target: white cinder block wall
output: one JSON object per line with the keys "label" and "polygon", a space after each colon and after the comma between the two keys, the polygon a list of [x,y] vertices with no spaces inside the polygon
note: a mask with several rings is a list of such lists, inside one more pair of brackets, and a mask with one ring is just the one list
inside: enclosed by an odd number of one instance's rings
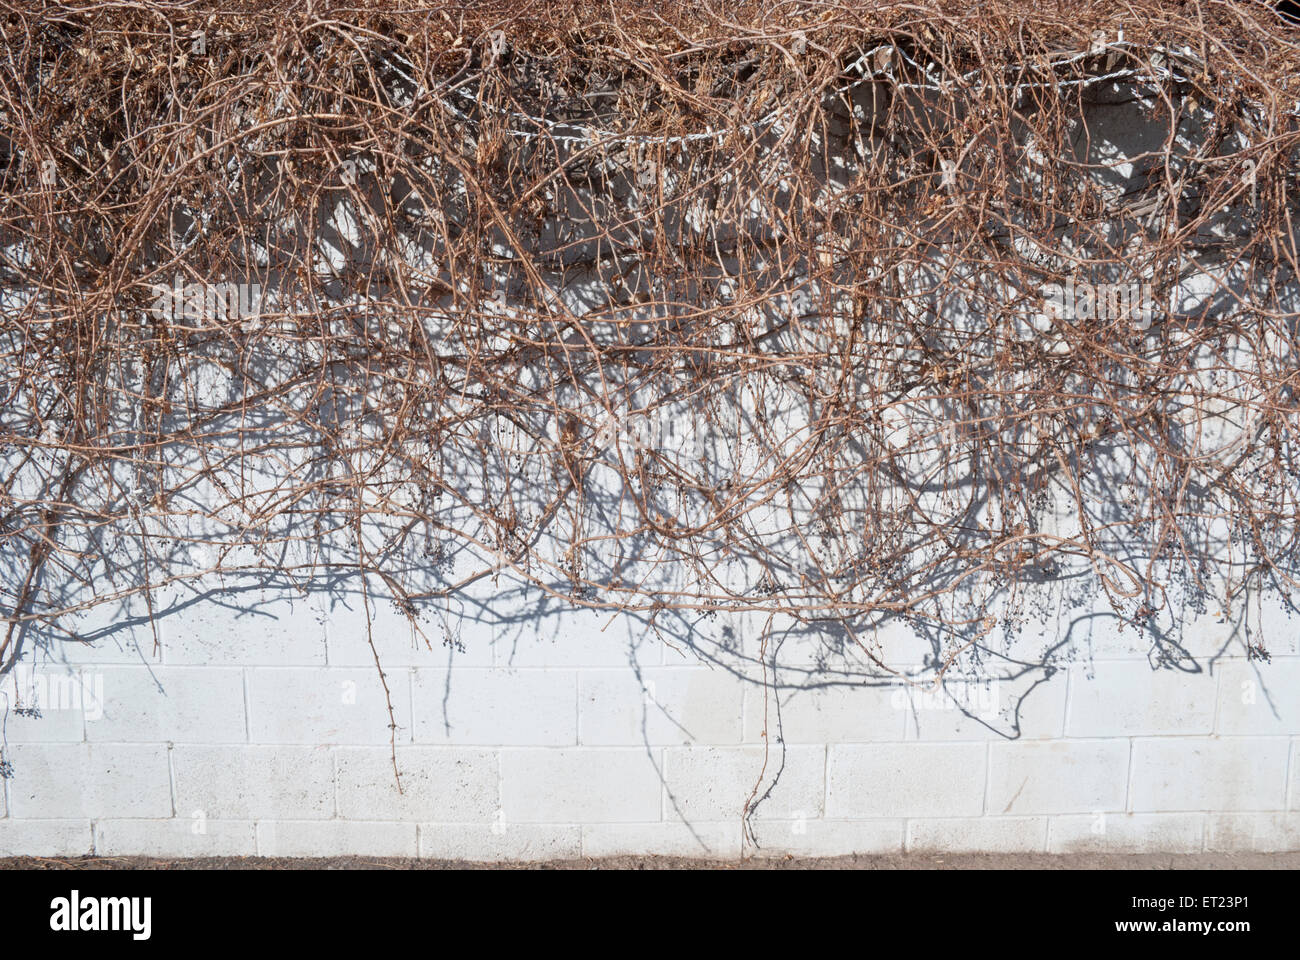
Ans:
{"label": "white cinder block wall", "polygon": [[[57,646],[30,656],[3,684],[5,756],[13,768],[0,793],[0,855],[373,855],[522,860],[653,853],[722,857],[947,851],[1271,851],[1300,849],[1300,665],[1294,620],[1277,600],[1252,607],[1249,623],[1212,611],[1186,625],[1175,660],[1098,608],[1076,609],[1061,599],[1013,636],[988,639],[981,674],[1000,678],[988,686],[951,687],[977,720],[956,709],[952,697],[887,685],[831,684],[811,651],[782,652],[775,662],[779,693],[759,684],[742,635],[732,657],[673,650],[648,631],[587,613],[564,614],[543,628],[461,627],[457,647],[415,645],[404,617],[380,605],[373,626],[397,727],[394,732],[360,612],[316,598],[251,603],[245,598],[197,602],[160,619],[157,651],[152,630],[122,611],[93,613],[82,630],[118,624],[92,648]],[[878,639],[892,662],[921,661],[929,646],[900,629]],[[780,775],[750,821],[755,843],[745,837],[740,813],[752,793],[765,794],[777,769]],[[1272,661],[1246,660],[1246,637],[1266,642]],[[39,717],[18,713],[35,696],[44,698]],[[390,732],[403,788],[395,785]]]}

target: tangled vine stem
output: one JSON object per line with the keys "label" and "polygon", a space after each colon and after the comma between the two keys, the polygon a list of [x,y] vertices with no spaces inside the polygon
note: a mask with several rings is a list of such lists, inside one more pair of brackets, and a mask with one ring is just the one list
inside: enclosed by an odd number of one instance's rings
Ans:
{"label": "tangled vine stem", "polygon": [[1291,587],[1297,544],[1297,255],[1300,63],[1297,35],[1262,4],[1214,2],[629,3],[624,0],[351,6],[243,1],[211,11],[197,3],[0,3],[0,551],[5,567],[0,668],[11,668],[29,629],[76,634],[73,615],[97,603],[145,597],[212,575],[270,577],[298,590],[341,575],[373,578],[412,615],[505,575],[580,607],[657,622],[667,611],[741,614],[840,627],[873,656],[879,624],[897,617],[978,637],[1024,584],[1084,568],[1136,623],[1162,609],[1170,580],[1222,586],[1228,603],[1251,583]]}

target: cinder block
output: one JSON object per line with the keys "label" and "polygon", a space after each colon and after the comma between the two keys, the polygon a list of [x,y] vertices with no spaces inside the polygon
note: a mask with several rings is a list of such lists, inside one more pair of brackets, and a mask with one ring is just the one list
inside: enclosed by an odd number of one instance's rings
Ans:
{"label": "cinder block", "polygon": [[[788,671],[799,677],[818,665],[840,672],[859,662],[861,651],[845,633],[831,629],[801,629],[797,621],[779,613],[769,620],[768,614],[754,611],[715,611],[712,618],[701,618],[693,623],[691,631],[682,636],[671,636],[673,647],[665,647],[665,665],[689,665],[718,659],[745,670],[746,677],[753,682],[762,681],[762,664],[767,663],[769,680],[774,664],[779,672]],[[755,569],[748,574],[754,582],[760,580],[764,572]]]}
{"label": "cinder block", "polygon": [[42,744],[38,745],[15,745],[6,752],[14,766],[14,776],[9,782],[10,815],[15,818],[64,819],[114,817],[168,817],[173,813],[166,745],[98,744]]}
{"label": "cinder block", "polygon": [[1073,664],[1070,673],[1070,695],[1066,734],[1072,737],[1114,737],[1183,734],[1208,734],[1213,730],[1214,706],[1218,691],[1217,679],[1208,673],[1190,673],[1169,669],[1153,669],[1147,662],[1131,660]]}
{"label": "cinder block", "polygon": [[92,741],[167,741],[193,743],[238,743],[247,739],[245,726],[243,676],[240,670],[212,667],[107,667],[102,670],[103,707],[98,718],[92,712],[86,719],[86,737]]}
{"label": "cinder block", "polygon": [[726,747],[709,746],[672,748],[665,751],[665,816],[671,820],[684,819],[689,822],[740,820],[753,793],[756,805],[751,819],[810,819],[822,816],[825,775],[825,751],[823,747],[803,746],[782,747],[774,744],[766,754],[762,746]]}
{"label": "cinder block", "polygon": [[489,823],[496,813],[498,805],[498,758],[494,752],[435,747],[407,747],[398,748],[396,760],[401,777],[399,791],[390,751],[385,748],[342,748],[336,751],[339,817],[348,820],[384,820]]}
{"label": "cinder block", "polygon": [[1212,852],[1249,852],[1268,853],[1300,851],[1300,813],[1270,813],[1228,814],[1209,814],[1206,819],[1206,850]]}
{"label": "cinder block", "polygon": [[305,857],[364,856],[413,858],[417,856],[416,825],[412,823],[331,820],[327,821],[259,821],[257,825],[257,841],[258,855],[266,857]]}
{"label": "cinder block", "polygon": [[1236,624],[1220,610],[1216,599],[1207,598],[1208,610],[1202,612],[1185,603],[1173,601],[1173,605],[1157,612],[1156,620],[1160,636],[1131,619],[1133,611],[1122,603],[1118,612],[1103,595],[1068,596],[1062,604],[1063,633],[1071,656],[1076,659],[1153,661],[1162,656],[1202,663],[1229,648],[1237,631]]}
{"label": "cinder block", "polygon": [[20,661],[8,675],[0,679],[0,714],[3,718],[5,741],[10,744],[60,742],[79,742],[85,739],[85,718],[88,711],[93,716],[103,711],[103,671],[93,667],[81,668],[47,662],[37,670]]}
{"label": "cinder block", "polygon": [[[39,715],[18,715],[11,710],[5,726],[5,739],[10,745],[48,743],[72,743],[84,741],[84,716],[80,708],[49,711],[41,710]],[[4,700],[0,697],[0,714],[4,713]]]}
{"label": "cinder block", "polygon": [[1257,810],[1268,811],[1285,809],[1289,742],[1280,738],[1241,738],[1222,739],[1194,738],[1139,739],[1134,741],[1133,776],[1130,806],[1133,811],[1206,811],[1227,812]]}
{"label": "cinder block", "polygon": [[1062,639],[1062,654],[1074,658],[1097,659],[1128,659],[1147,660],[1156,646],[1155,637],[1148,631],[1142,630],[1119,615],[1102,598],[1095,598],[1079,604],[1068,593],[1061,607]]}
{"label": "cinder block", "polygon": [[874,629],[862,632],[859,638],[880,662],[894,669],[905,669],[910,666],[924,663],[933,658],[942,647],[942,639],[926,630],[923,624],[914,624],[893,616]]}
{"label": "cinder block", "polygon": [[757,857],[832,857],[854,855],[894,855],[903,852],[905,821],[901,819],[885,820],[868,819],[852,820],[809,820],[774,820],[752,821],[751,826],[759,844],[758,848],[748,847],[747,852]]}
{"label": "cinder block", "polygon": [[990,815],[1072,813],[1123,810],[1126,796],[1130,747],[1128,741],[1079,740],[1060,742],[1026,742],[994,743],[990,745],[988,811]]}
{"label": "cinder block", "polygon": [[1203,600],[1204,609],[1198,609],[1186,600],[1176,602],[1166,619],[1178,626],[1167,645],[1167,654],[1180,659],[1189,658],[1204,667],[1210,661],[1240,648],[1242,632],[1242,619],[1240,610],[1225,610],[1216,596],[1222,596],[1222,585],[1215,587]]}
{"label": "cinder block", "polygon": [[765,729],[774,744],[780,739],[789,744],[819,744],[845,742],[902,741],[904,734],[905,711],[902,697],[898,696],[896,688],[878,683],[874,685],[832,685],[802,689],[787,689],[779,691],[750,684],[745,691],[745,740],[761,741]]}
{"label": "cinder block", "polygon": [[186,588],[177,588],[166,595],[167,631],[162,660],[169,665],[258,665],[305,666],[326,664],[326,639],[321,610],[306,598],[287,597],[284,592],[230,589],[199,592]]}
{"label": "cinder block", "polygon": [[576,859],[582,856],[582,829],[576,825],[522,824],[499,821],[491,825],[477,824],[421,824],[419,830],[419,854],[422,858],[456,860],[475,862],[523,862]]}
{"label": "cinder block", "polygon": [[539,822],[586,823],[658,820],[661,815],[661,780],[655,764],[662,768],[662,759],[642,749],[599,748],[532,748],[501,751],[502,807],[506,823]]}
{"label": "cinder block", "polygon": [[1273,657],[1293,657],[1300,654],[1300,592],[1292,591],[1289,602],[1275,590],[1254,588],[1246,591],[1233,618],[1238,625],[1235,638],[1234,655],[1239,655],[1246,643],[1261,643]]}
{"label": "cinder block", "polygon": [[547,619],[534,631],[520,630],[509,633],[496,632],[493,644],[497,665],[519,668],[542,667],[617,667],[635,664],[648,666],[661,664],[663,655],[661,641],[648,631],[635,629],[620,617],[602,631],[611,617],[608,611],[565,610]]}
{"label": "cinder block", "polygon": [[95,851],[102,856],[144,856],[168,858],[220,856],[252,856],[256,854],[255,825],[249,821],[216,821],[181,817],[172,819],[128,820],[101,820],[95,823]]}
{"label": "cinder block", "polygon": [[155,615],[151,624],[149,607],[142,594],[123,599],[107,601],[60,618],[60,632],[50,634],[47,651],[38,659],[61,665],[140,664],[161,662],[162,648],[166,641],[166,619],[160,605],[155,605]]}
{"label": "cinder block", "polygon": [[1049,852],[1059,854],[1089,852],[1157,853],[1198,853],[1203,848],[1204,818],[1202,814],[1141,814],[1100,811],[1091,815],[1071,815],[1052,817],[1049,829]]}
{"label": "cinder block", "polygon": [[1287,808],[1294,811],[1300,811],[1300,738],[1293,740],[1289,769],[1291,773],[1291,780],[1288,790],[1288,801]]}
{"label": "cinder block", "polygon": [[[537,594],[502,576],[495,587],[485,580],[475,585],[480,590],[461,593],[439,605],[426,606],[421,612],[423,628],[444,647],[455,651],[451,666],[535,666],[540,664],[525,662],[510,664],[509,654],[519,648],[530,647],[539,637],[558,638],[571,615],[565,604],[546,604]],[[530,611],[529,616],[521,618],[510,611],[518,609],[511,604],[520,604]],[[458,575],[471,573],[483,568],[458,565]],[[548,666],[576,666],[561,660],[547,661]],[[438,663],[423,662],[415,665],[448,666],[444,656]]]}
{"label": "cinder block", "polygon": [[[885,668],[896,670],[912,669],[931,660],[942,647],[942,638],[925,626],[896,617],[888,617],[873,625],[860,627],[853,634],[819,625],[815,630],[779,613],[770,623],[766,612],[730,615],[727,638],[707,650],[705,644],[694,644],[718,659],[746,663],[748,679],[759,683],[762,678],[761,664],[767,663],[769,681],[774,667],[787,684],[803,679],[829,678],[847,680],[889,677]],[[669,649],[666,662],[674,664],[674,653]]]}
{"label": "cinder block", "polygon": [[28,819],[23,820],[7,819],[0,822],[0,856],[7,857],[31,856],[48,857],[71,857],[88,855],[93,852],[93,840],[90,821],[86,819],[64,820]]}
{"label": "cinder block", "polygon": [[587,825],[582,828],[582,855],[591,858],[622,856],[666,856],[720,859],[734,859],[740,856],[741,827],[739,821],[719,822],[687,822],[677,821],[640,824],[603,824]]}
{"label": "cinder block", "polygon": [[1010,738],[1028,740],[1060,737],[1064,724],[1067,687],[1065,672],[1059,669],[1050,678],[1036,672],[1033,676],[1007,679],[994,676],[986,679],[948,675],[939,687],[896,687],[891,694],[891,702],[904,713],[907,738],[929,741],[994,740]]}
{"label": "cinder block", "polygon": [[729,673],[702,667],[642,668],[639,678],[631,668],[581,671],[579,689],[579,736],[582,744],[622,746],[738,743],[741,738],[743,700],[745,692],[743,682]]}
{"label": "cinder block", "polygon": [[832,745],[827,766],[827,819],[870,819],[916,817],[977,816],[983,811],[987,747],[981,743],[940,744],[910,743],[902,744]]}
{"label": "cinder block", "polygon": [[[247,670],[247,691],[250,739],[256,743],[296,743],[318,745],[375,745],[391,743],[390,716],[381,678],[376,668],[293,668],[261,667]],[[410,689],[407,671],[400,669],[385,673],[397,727],[396,738],[399,744],[410,739]]]}
{"label": "cinder block", "polygon": [[1044,852],[1047,842],[1047,817],[981,817],[952,819],[919,819],[908,821],[907,851],[912,852],[937,852],[952,853],[975,852]]}
{"label": "cinder block", "polygon": [[1069,653],[1065,634],[1066,628],[1061,616],[1061,607],[1064,590],[1060,582],[1055,580],[1021,581],[1014,611],[1010,609],[1011,623],[1006,622],[1008,606],[1005,602],[995,604],[991,611],[994,621],[991,629],[974,643],[973,649],[983,652],[983,662],[994,669],[1032,664],[1046,665],[1056,663]]}
{"label": "cinder block", "polygon": [[450,671],[416,669],[413,681],[414,738],[416,742],[460,745],[567,746],[577,743],[578,712],[577,679],[573,671],[457,668]]}
{"label": "cinder block", "polygon": [[368,613],[358,592],[343,597],[319,596],[312,598],[323,614],[330,666],[374,667],[374,655],[377,650],[383,668],[412,667],[454,668],[459,667],[489,667],[494,663],[493,645],[477,635],[472,639],[453,629],[459,618],[446,619],[440,611],[416,611],[414,624],[389,598],[371,596]]}
{"label": "cinder block", "polygon": [[221,746],[179,745],[172,751],[176,788],[176,809],[178,818],[193,818],[199,814],[209,820],[302,819],[324,819],[332,817],[335,811],[335,787],[333,759],[326,749],[298,746]]}
{"label": "cinder block", "polygon": [[1300,733],[1300,658],[1276,658],[1271,662],[1226,661],[1220,665],[1219,712],[1217,732],[1224,735],[1295,735]]}

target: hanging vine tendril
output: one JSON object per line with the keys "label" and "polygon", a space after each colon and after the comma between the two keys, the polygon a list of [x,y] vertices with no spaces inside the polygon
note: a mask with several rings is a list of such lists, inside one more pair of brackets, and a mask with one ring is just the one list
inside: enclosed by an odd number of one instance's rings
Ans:
{"label": "hanging vine tendril", "polygon": [[616,2],[427,4],[409,9],[240,2],[212,13],[192,3],[3,4],[0,64],[0,557],[5,565],[0,670],[11,667],[31,629],[76,635],[75,613],[138,595],[152,614],[159,590],[201,577],[246,575],[297,590],[351,575],[379,585],[412,615],[504,575],[579,607],[655,621],[671,612],[728,612],[840,627],[874,657],[874,631],[891,618],[982,636],[998,603],[1067,568],[1089,570],[1123,616],[1139,623],[1163,606],[1169,582],[1293,585],[1297,530],[1296,272],[1300,64],[1295,32],[1258,3],[628,3]]}

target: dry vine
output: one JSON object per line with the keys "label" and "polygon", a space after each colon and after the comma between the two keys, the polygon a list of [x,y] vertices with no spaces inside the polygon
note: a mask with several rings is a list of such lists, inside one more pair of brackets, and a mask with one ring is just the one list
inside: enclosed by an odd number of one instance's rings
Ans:
{"label": "dry vine", "polygon": [[[999,601],[1071,565],[1090,568],[1123,615],[1138,623],[1163,607],[1170,580],[1224,584],[1227,603],[1251,582],[1292,586],[1297,546],[1297,198],[1300,194],[1300,50],[1295,33],[1262,4],[1217,2],[625,3],[621,0],[353,6],[243,0],[211,10],[197,3],[0,4],[0,445],[0,554],[5,566],[0,671],[12,666],[28,629],[74,632],[68,615],[104,602],[216,574],[275,576],[302,590],[328,577],[371,575],[412,614],[504,574],[576,606],[656,620],[670,611],[728,612],[841,627],[870,653],[876,627],[894,617],[982,636]],[[1046,284],[1149,284],[1156,307],[1149,325],[1127,308],[1099,317],[1042,315]]]}

